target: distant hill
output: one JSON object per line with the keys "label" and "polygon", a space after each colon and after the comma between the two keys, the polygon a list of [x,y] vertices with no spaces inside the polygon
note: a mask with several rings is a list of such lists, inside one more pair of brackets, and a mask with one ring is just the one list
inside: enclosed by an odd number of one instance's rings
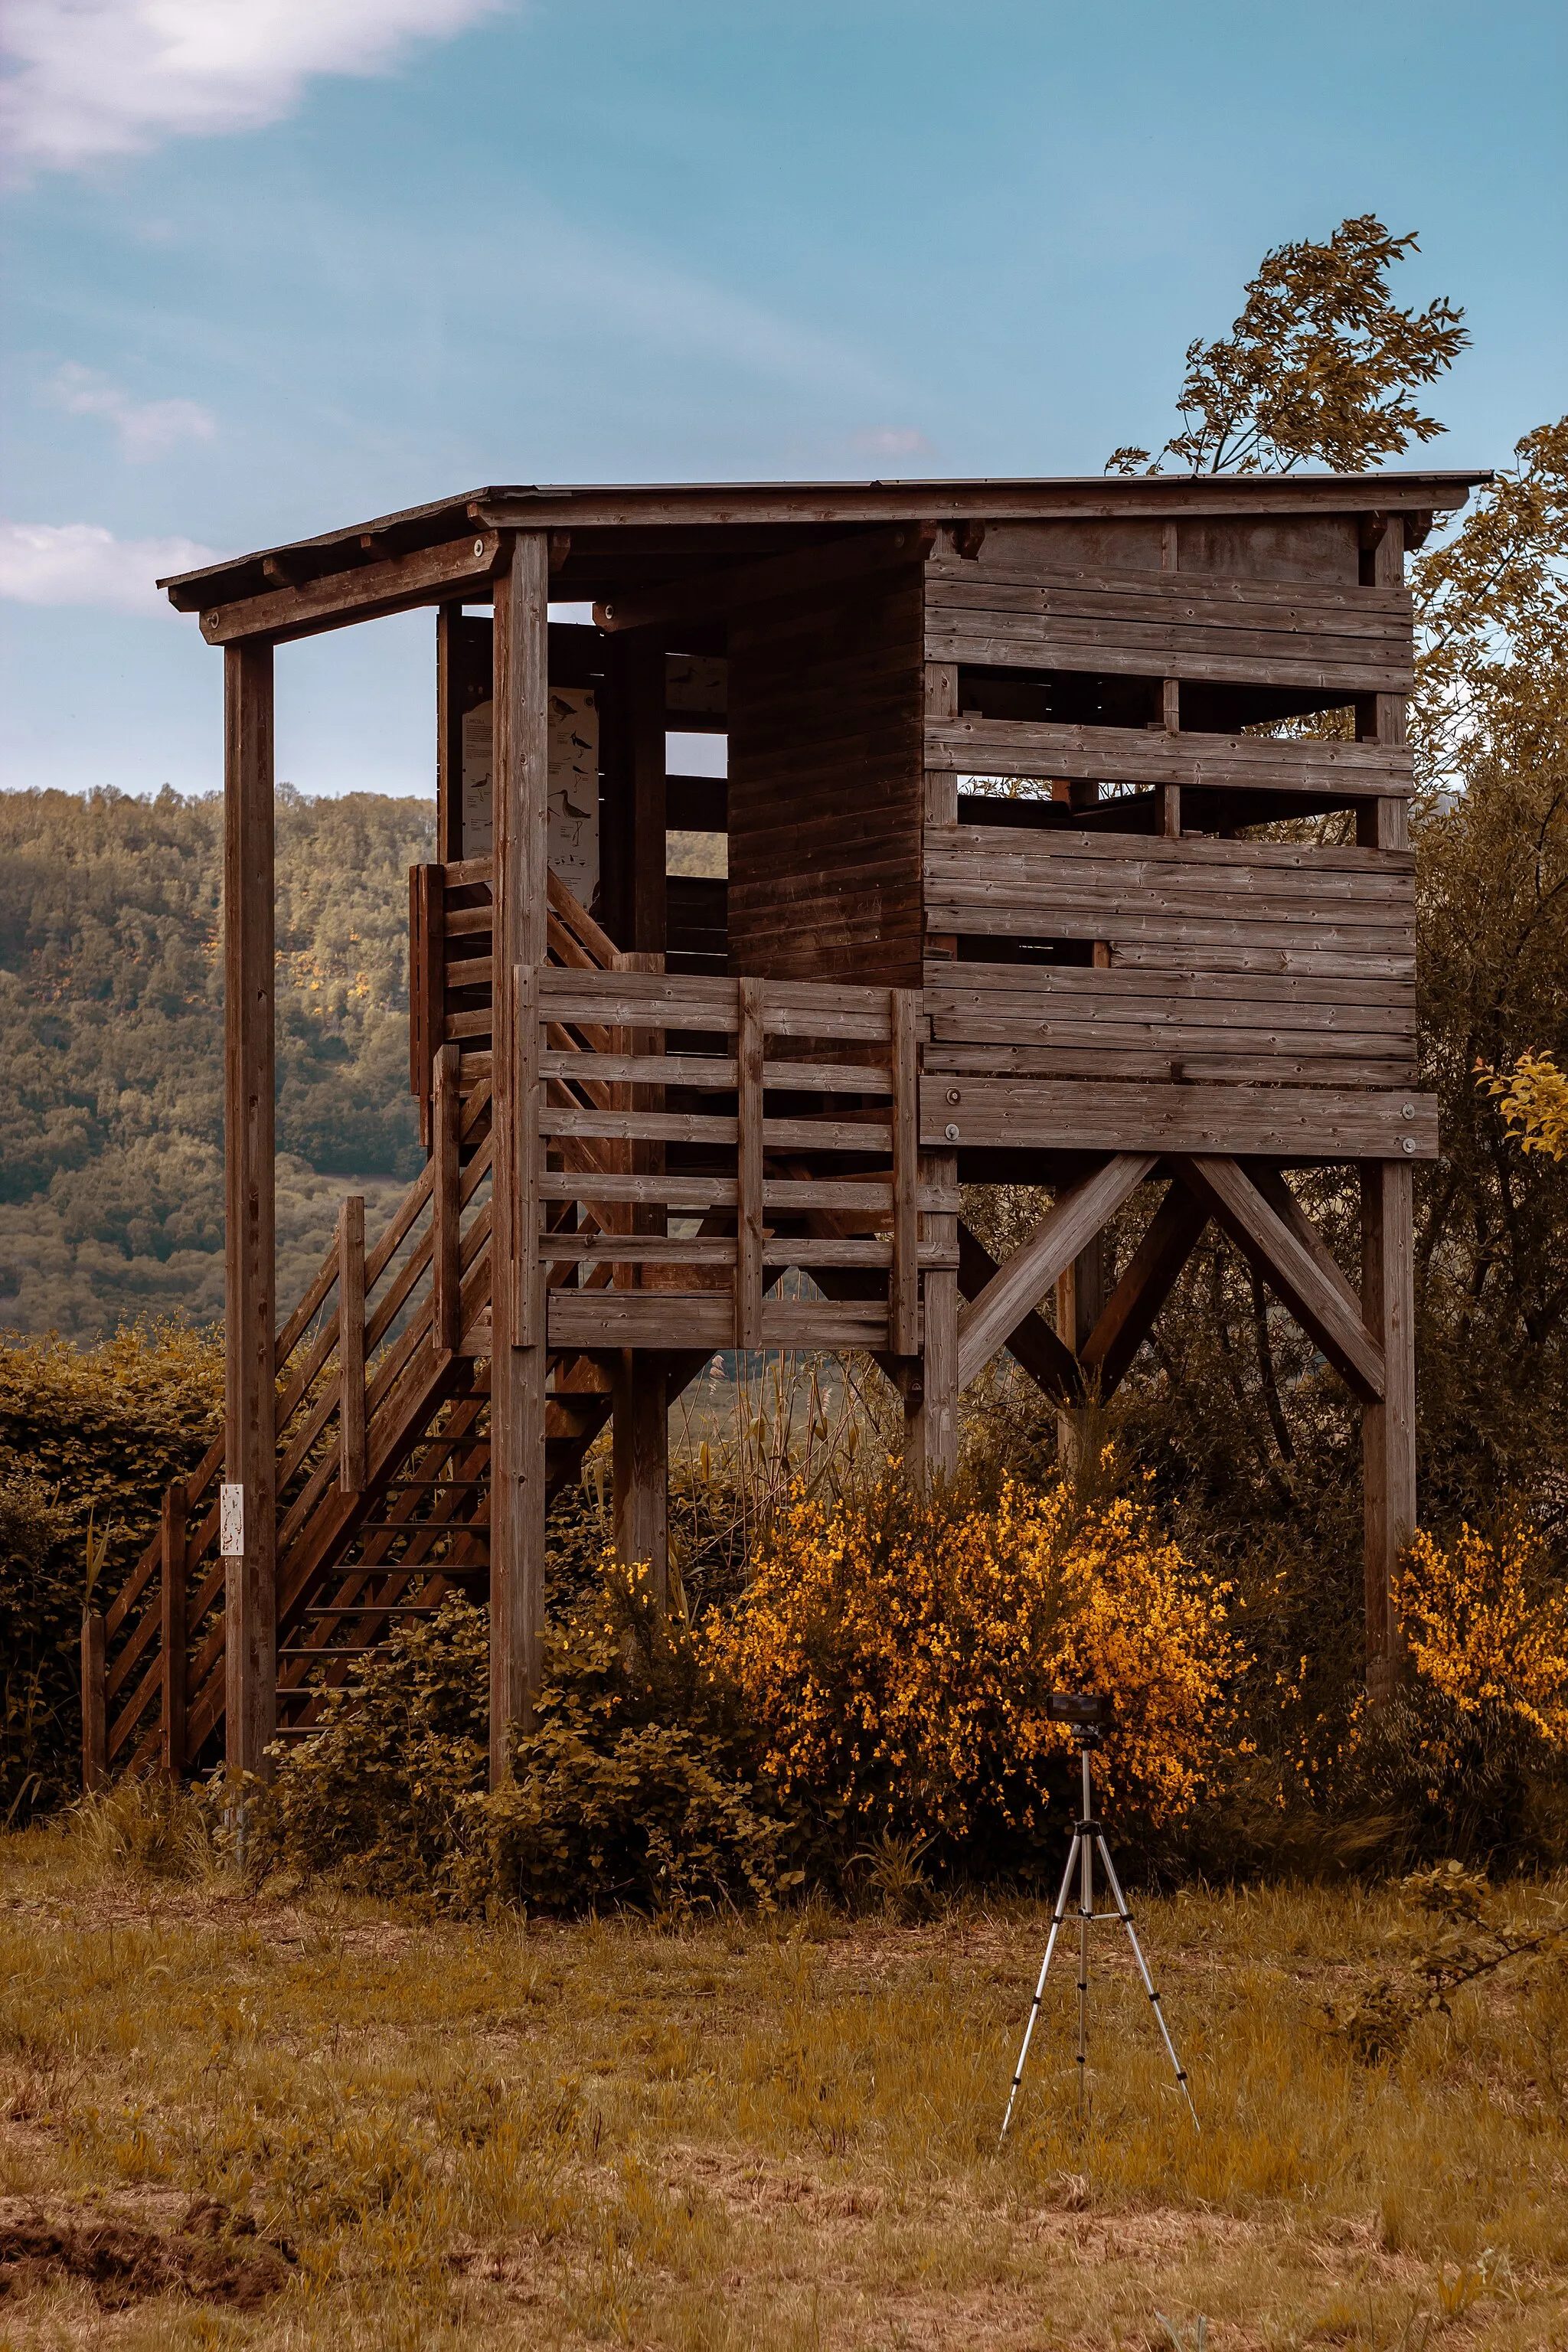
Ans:
{"label": "distant hill", "polygon": [[[0,793],[0,1326],[90,1339],[126,1319],[182,1310],[202,1322],[222,1312],[222,1114],[221,799],[36,792]],[[407,1089],[406,867],[434,854],[434,803],[367,794],[310,801],[283,786],[278,803],[279,1293],[285,1307],[302,1287],[329,1239],[342,1195],[355,1189],[390,1200],[421,1166],[415,1108]]]}

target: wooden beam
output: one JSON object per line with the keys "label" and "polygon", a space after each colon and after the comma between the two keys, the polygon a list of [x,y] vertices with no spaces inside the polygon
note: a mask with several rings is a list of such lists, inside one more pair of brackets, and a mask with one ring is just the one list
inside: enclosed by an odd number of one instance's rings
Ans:
{"label": "wooden beam", "polygon": [[1400,1089],[1143,1082],[948,1076],[928,1073],[921,1082],[921,1141],[929,1148],[942,1140],[961,1149],[1155,1150],[1335,1161],[1377,1156],[1436,1159],[1438,1148],[1436,1097]]}
{"label": "wooden beam", "polygon": [[1194,790],[1241,789],[1293,793],[1331,793],[1339,799],[1414,794],[1413,756],[1408,747],[1367,740],[1292,740],[1095,726],[1068,722],[960,717],[926,722],[924,756],[927,768],[1008,776],[1116,781],[1152,787],[1168,782]]}
{"label": "wooden beam", "polygon": [[226,1253],[226,1478],[243,1492],[244,1552],[226,1564],[226,1760],[233,1772],[267,1775],[276,1706],[275,1148],[275,1029],[273,661],[269,645],[251,643],[228,646],[225,660],[226,720],[224,924],[226,1069],[225,1143]]}
{"label": "wooden beam", "polygon": [[1179,1183],[1171,1186],[1080,1350],[1083,1369],[1103,1400],[1114,1393],[1152,1328],[1206,1223],[1208,1210]]}
{"label": "wooden beam", "polygon": [[613,1385],[612,1473],[615,1538],[617,1556],[625,1566],[648,1565],[655,1598],[662,1605],[668,1599],[668,1384],[663,1355],[627,1346],[617,1352]]}
{"label": "wooden beam", "polygon": [[104,1788],[108,1779],[108,1739],[105,1617],[100,1612],[85,1610],[81,1618],[80,1661],[82,1740],[82,1777],[84,1791],[90,1793]]}
{"label": "wooden beam", "polygon": [[520,1129],[520,977],[545,962],[548,917],[548,542],[544,530],[519,530],[496,579],[494,626],[494,778],[493,1066],[495,1154],[491,1255],[492,1369],[491,1379],[490,1773],[493,1786],[510,1775],[511,1730],[530,1721],[542,1666],[546,1496],[545,1350],[542,1332],[519,1315],[518,1279],[535,1261],[531,1235],[518,1231],[522,1154],[537,1150],[537,1138]]}
{"label": "wooden beam", "polygon": [[[1043,1316],[1033,1307],[1005,1337],[1005,1349],[1053,1402],[1075,1402],[1080,1401],[1083,1388],[1078,1360]],[[956,1228],[959,1255],[958,1286],[964,1300],[976,1299],[999,1272],[997,1262],[962,1220]]]}
{"label": "wooden beam", "polygon": [[[924,1273],[920,1364],[901,1376],[906,1429],[905,1461],[909,1476],[924,1486],[952,1479],[957,1472],[959,1449],[958,1366],[959,1275],[951,1270],[931,1268]],[[956,1164],[951,1153],[924,1156],[921,1162],[921,1186],[928,1195],[957,1200]],[[951,1255],[962,1240],[962,1229],[951,1210],[921,1213],[921,1243]]]}
{"label": "wooden beam", "polygon": [[890,992],[891,1068],[893,1104],[893,1232],[889,1297],[889,1348],[896,1356],[913,1356],[919,1348],[919,1225],[917,1202],[919,1184],[919,1047],[924,1021],[921,991],[896,989]]}
{"label": "wooden beam", "polygon": [[1385,1376],[1383,1349],[1340,1285],[1331,1280],[1296,1230],[1272,1207],[1235,1159],[1220,1156],[1173,1159],[1173,1165],[1183,1183],[1203,1202],[1363,1402],[1382,1397]]}
{"label": "wooden beam", "polygon": [[1157,1155],[1139,1151],[1117,1154],[1093,1174],[1064,1194],[982,1291],[960,1314],[958,1331],[958,1380],[961,1390],[973,1379],[1066,1267],[1152,1170]]}
{"label": "wooden beam", "polygon": [[339,1219],[338,1315],[339,1401],[340,1435],[339,1491],[351,1496],[363,1492],[366,1483],[366,1437],[364,1202],[363,1196],[350,1195],[343,1200]]}
{"label": "wooden beam", "polygon": [[489,589],[503,551],[502,534],[493,530],[482,530],[440,546],[334,572],[299,587],[283,587],[201,611],[200,628],[208,644],[226,646],[251,639],[288,642],[424,604],[455,603]]}
{"label": "wooden beam", "polygon": [[749,564],[726,566],[653,590],[635,591],[595,605],[594,617],[600,627],[611,634],[643,626],[665,626],[730,612],[738,606],[839,583],[907,562],[923,562],[935,541],[935,524],[910,523],[882,531],[864,532]]}
{"label": "wooden beam", "polygon": [[765,982],[752,976],[738,980],[737,1099],[737,1246],[734,1307],[734,1345],[739,1350],[754,1350],[762,1346],[763,1285],[763,1270],[764,1105],[763,1080]]}
{"label": "wooden beam", "polygon": [[668,944],[667,828],[667,752],[665,703],[665,651],[662,637],[652,633],[633,642],[626,675],[630,769],[629,826],[629,946],[637,952],[662,954]]}
{"label": "wooden beam", "polygon": [[1393,1692],[1404,1663],[1404,1635],[1391,1595],[1394,1574],[1416,1527],[1416,1480],[1414,1294],[1413,1172],[1408,1164],[1380,1160],[1362,1164],[1363,1297],[1365,1320],[1385,1363],[1384,1395],[1363,1404],[1365,1601],[1368,1691],[1373,1705],[1382,1705]]}
{"label": "wooden beam", "polygon": [[186,1763],[186,1731],[188,1506],[185,1482],[174,1480],[163,1494],[161,1526],[161,1581],[162,1744],[163,1770],[170,1779],[179,1779]]}
{"label": "wooden beam", "polygon": [[[458,1048],[444,1045],[436,1059],[432,1121],[433,1169],[432,1301],[434,1346],[446,1352],[457,1352],[460,1338],[460,1187],[459,1129],[461,1108]],[[527,1248],[529,1236],[524,1229],[516,1235],[521,1248]]]}

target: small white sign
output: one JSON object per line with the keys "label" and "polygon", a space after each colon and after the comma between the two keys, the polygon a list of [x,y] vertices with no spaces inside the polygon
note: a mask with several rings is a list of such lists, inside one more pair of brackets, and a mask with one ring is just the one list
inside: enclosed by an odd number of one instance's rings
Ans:
{"label": "small white sign", "polygon": [[245,1550],[244,1531],[244,1488],[241,1483],[223,1483],[220,1488],[220,1555],[226,1559],[243,1559]]}

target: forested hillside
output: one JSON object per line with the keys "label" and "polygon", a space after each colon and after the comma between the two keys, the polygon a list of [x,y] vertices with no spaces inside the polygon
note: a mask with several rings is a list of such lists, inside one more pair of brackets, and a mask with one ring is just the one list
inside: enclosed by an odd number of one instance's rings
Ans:
{"label": "forested hillside", "polygon": [[[222,1109],[221,800],[165,793],[148,802],[105,791],[84,798],[54,791],[0,794],[0,1326],[92,1338],[126,1318],[181,1310],[202,1321],[222,1311]],[[282,786],[278,800],[279,1296],[297,1296],[327,1240],[343,1192],[391,1193],[416,1173],[421,1160],[406,1073],[406,866],[432,854],[435,804],[366,794],[309,801]]]}

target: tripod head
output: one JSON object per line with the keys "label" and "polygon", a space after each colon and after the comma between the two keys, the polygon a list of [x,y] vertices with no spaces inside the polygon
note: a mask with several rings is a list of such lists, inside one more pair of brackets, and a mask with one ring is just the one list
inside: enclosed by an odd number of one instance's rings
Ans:
{"label": "tripod head", "polygon": [[1070,1727],[1077,1745],[1086,1751],[1100,1743],[1109,1714],[1109,1701],[1105,1695],[1097,1693],[1053,1693],[1048,1698],[1047,1710],[1048,1718]]}

